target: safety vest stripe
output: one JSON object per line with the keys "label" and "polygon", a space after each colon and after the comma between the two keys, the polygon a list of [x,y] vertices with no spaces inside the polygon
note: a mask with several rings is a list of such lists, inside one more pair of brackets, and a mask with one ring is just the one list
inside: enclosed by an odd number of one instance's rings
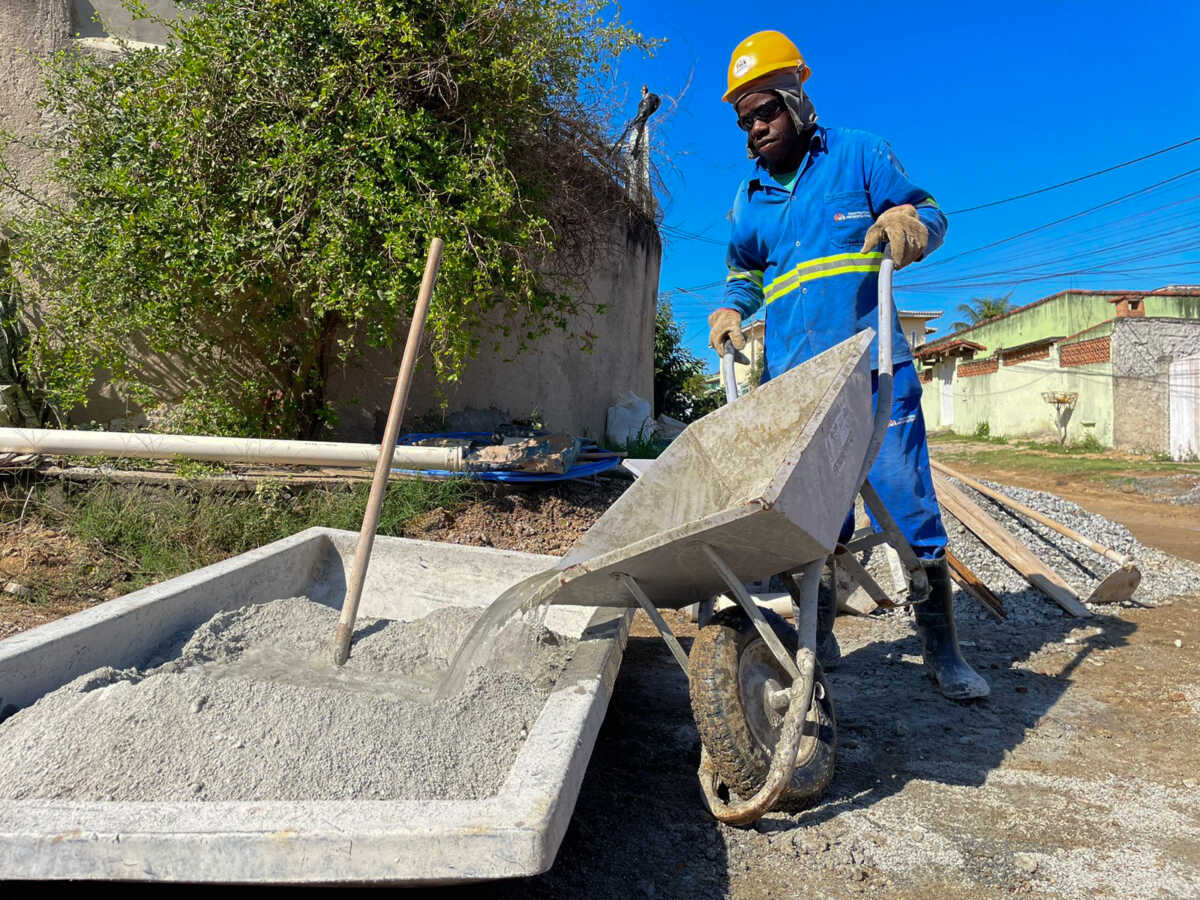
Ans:
{"label": "safety vest stripe", "polygon": [[810,281],[844,274],[857,273],[877,273],[881,267],[878,263],[859,263],[840,267],[805,273],[785,285],[771,291],[764,296],[764,303],[769,304],[780,297],[792,292],[802,284]]}
{"label": "safety vest stripe", "polygon": [[802,262],[786,273],[774,279],[767,287],[768,292],[773,291],[796,276],[813,270],[837,267],[844,264],[871,261],[879,264],[882,260],[882,252],[877,251],[869,253],[861,253],[853,252],[812,259]]}
{"label": "safety vest stripe", "polygon": [[746,271],[730,269],[727,278],[727,282],[731,282],[737,280],[748,280],[761,287],[763,282],[763,270],[750,270]]}
{"label": "safety vest stripe", "polygon": [[800,264],[786,275],[772,281],[765,293],[764,302],[769,303],[781,296],[792,291],[802,283],[820,278],[856,272],[865,273],[877,272],[881,268],[882,252],[871,253],[850,253],[810,260]]}

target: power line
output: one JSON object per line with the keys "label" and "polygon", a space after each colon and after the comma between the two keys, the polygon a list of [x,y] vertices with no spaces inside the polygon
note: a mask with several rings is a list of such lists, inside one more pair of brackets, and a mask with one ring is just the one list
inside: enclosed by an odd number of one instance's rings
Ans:
{"label": "power line", "polygon": [[1193,138],[1130,160],[1062,182],[1017,195],[962,209],[947,212],[946,215],[959,215],[1005,204],[1075,184],[1164,154],[1200,141],[1200,136]]}
{"label": "power line", "polygon": [[959,253],[952,256],[928,263],[923,266],[925,270],[944,265],[963,257],[1012,242],[1019,239],[1112,206],[1200,172],[1200,167],[1196,167],[1092,207],[995,241]]}
{"label": "power line", "polygon": [[728,242],[722,241],[707,237],[701,234],[684,230],[675,226],[664,224],[660,225],[660,230],[671,236],[679,237],[683,239],[700,242],[722,247],[728,247]]}

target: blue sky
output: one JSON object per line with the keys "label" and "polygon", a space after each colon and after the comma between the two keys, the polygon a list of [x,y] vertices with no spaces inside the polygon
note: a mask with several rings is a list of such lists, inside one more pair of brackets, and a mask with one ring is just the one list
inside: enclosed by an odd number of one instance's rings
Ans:
{"label": "blue sky", "polygon": [[[1200,3],[1186,2],[899,3],[783,3],[776,14],[726,2],[668,3],[632,0],[623,4],[623,17],[644,34],[668,40],[653,58],[626,57],[616,77],[629,109],[614,119],[632,117],[642,82],[665,99],[653,129],[657,168],[663,183],[664,254],[659,290],[669,295],[693,352],[704,353],[707,313],[720,305],[720,288],[679,291],[723,280],[729,202],[747,166],[743,139],[721,97],[731,50],[746,35],[765,28],[784,31],[799,45],[814,73],[807,85],[823,124],[861,128],[886,137],[914,180],[934,195],[944,210],[955,211],[1051,185],[1200,136],[1200,78],[1197,67]],[[992,208],[952,215],[946,243],[936,254],[897,276],[897,299],[902,308],[948,310],[934,325],[947,334],[958,304],[977,296],[1011,295],[1014,303],[1026,303],[1063,288],[1154,288],[1168,283],[1200,283],[1200,170],[1200,141],[1169,153],[1066,188]],[[1133,193],[1142,193],[1034,234],[951,260],[954,256]]]}

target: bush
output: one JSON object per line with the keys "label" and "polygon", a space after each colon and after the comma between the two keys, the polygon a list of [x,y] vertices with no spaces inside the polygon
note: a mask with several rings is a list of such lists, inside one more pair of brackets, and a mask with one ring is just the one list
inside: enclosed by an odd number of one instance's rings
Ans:
{"label": "bush", "polygon": [[977,423],[974,433],[975,438],[982,440],[987,440],[990,436],[990,424],[986,421],[981,421]]}
{"label": "bush", "polygon": [[709,385],[705,373],[705,362],[683,346],[683,329],[674,319],[672,307],[668,301],[660,300],[656,311],[655,338],[654,411],[656,415],[665,414],[685,422],[690,422],[718,408],[723,403],[723,394]]}
{"label": "bush", "polygon": [[626,201],[602,165],[602,83],[619,53],[648,42],[605,15],[600,0],[554,0],[517,4],[500,0],[195,0],[196,17],[167,24],[169,49],[131,49],[111,65],[73,50],[48,62],[48,112],[66,124],[46,196],[66,199],[39,203],[14,223],[14,263],[47,321],[32,337],[37,372],[53,399],[68,407],[80,404],[100,371],[133,399],[152,404],[165,359],[181,360],[184,423],[205,431],[252,435],[314,435],[330,422],[323,386],[327,371],[366,343],[386,346],[412,307],[430,235],[443,236],[446,248],[427,331],[440,377],[452,381],[480,342],[471,326],[495,321],[494,341],[516,350],[583,309],[604,310],[572,295],[603,246],[602,224]]}

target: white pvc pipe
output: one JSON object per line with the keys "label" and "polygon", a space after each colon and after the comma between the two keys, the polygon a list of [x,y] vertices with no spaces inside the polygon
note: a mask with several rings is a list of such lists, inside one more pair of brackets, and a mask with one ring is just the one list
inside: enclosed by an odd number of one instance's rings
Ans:
{"label": "white pvc pipe", "polygon": [[[373,444],[231,438],[226,437],[13,428],[0,428],[0,452],[52,455],[128,457],[168,459],[178,457],[208,461],[297,465],[319,465],[372,468],[376,465],[381,445]],[[464,469],[462,448],[397,446],[391,463],[398,468],[460,471]]]}

